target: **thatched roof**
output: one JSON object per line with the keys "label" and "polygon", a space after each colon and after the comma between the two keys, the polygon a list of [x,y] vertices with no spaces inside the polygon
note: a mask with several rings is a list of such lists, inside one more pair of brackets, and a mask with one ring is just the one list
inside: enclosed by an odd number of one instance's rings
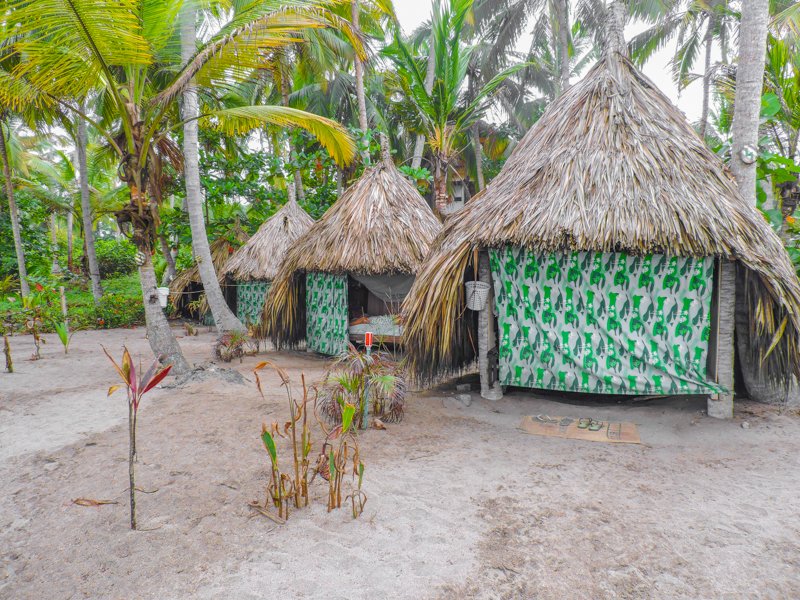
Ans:
{"label": "thatched roof", "polygon": [[748,300],[760,354],[765,355],[785,316],[789,319],[782,341],[765,362],[770,377],[783,379],[791,372],[800,374],[800,284],[782,242],[755,208],[745,202],[719,158],[711,152],[668,98],[627,59],[614,52],[601,59],[582,80],[554,102],[519,144],[499,175],[459,213],[448,219],[404,304],[407,321],[405,342],[412,368],[423,380],[460,367],[463,361],[459,354],[459,317],[464,311],[462,276],[475,248],[521,245],[536,251],[576,250],[702,256],[712,255],[736,259],[758,279]]}
{"label": "thatched roof", "polygon": [[279,210],[262,224],[259,229],[232,257],[225,266],[222,273],[237,281],[270,280],[274,278],[283,259],[296,240],[314,224],[314,219],[300,207],[295,200],[291,199]]}
{"label": "thatched roof", "polygon": [[[249,239],[249,234],[236,222],[225,235],[219,237],[210,244],[210,249],[215,271],[220,282],[224,280],[224,268],[237,249]],[[177,305],[180,299],[180,295],[187,289],[190,284],[202,284],[198,265],[196,264],[191,267],[180,272],[170,284],[170,295],[172,303]]]}
{"label": "thatched roof", "polygon": [[266,302],[262,322],[263,334],[272,338],[276,345],[293,345],[304,338],[303,282],[298,275],[308,272],[347,273],[374,275],[395,273],[416,274],[441,226],[439,221],[416,189],[399,171],[388,157],[364,173],[341,197],[290,249],[275,278]]}

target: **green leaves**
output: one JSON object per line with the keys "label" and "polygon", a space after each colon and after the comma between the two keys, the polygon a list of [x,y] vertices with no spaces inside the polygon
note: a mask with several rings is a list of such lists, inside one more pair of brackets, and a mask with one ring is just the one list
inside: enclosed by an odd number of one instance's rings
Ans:
{"label": "green leaves", "polygon": [[342,434],[346,434],[351,425],[356,411],[356,407],[353,404],[347,403],[342,407]]}
{"label": "green leaves", "polygon": [[333,158],[341,165],[349,164],[355,153],[355,143],[343,126],[329,119],[289,107],[260,105],[230,108],[207,113],[203,118],[204,122],[230,135],[244,133],[267,124],[282,127],[299,127],[308,131],[315,136]]}
{"label": "green leaves", "polygon": [[277,452],[275,442],[273,437],[265,427],[262,431],[261,438],[264,445],[270,456],[273,466],[277,466]]}

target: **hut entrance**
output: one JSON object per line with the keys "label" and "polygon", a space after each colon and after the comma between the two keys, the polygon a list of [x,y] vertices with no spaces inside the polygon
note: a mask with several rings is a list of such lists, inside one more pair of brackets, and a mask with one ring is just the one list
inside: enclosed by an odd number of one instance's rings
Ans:
{"label": "hut entrance", "polygon": [[254,281],[241,281],[236,284],[236,313],[241,322],[246,326],[258,323],[260,321],[266,296],[269,290],[270,285],[270,281]]}
{"label": "hut entrance", "polygon": [[708,394],[721,392],[717,385],[709,381],[706,373],[710,331],[714,258],[669,257],[662,255],[630,256],[624,253],[576,252],[534,253],[518,246],[490,251],[490,262],[495,285],[495,299],[499,329],[499,379],[502,384],[554,390],[611,394]]}

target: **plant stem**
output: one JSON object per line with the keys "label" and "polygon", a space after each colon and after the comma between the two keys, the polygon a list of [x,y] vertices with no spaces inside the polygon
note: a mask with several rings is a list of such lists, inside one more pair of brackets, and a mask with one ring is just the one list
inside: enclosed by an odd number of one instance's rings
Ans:
{"label": "plant stem", "polygon": [[135,491],[135,437],[136,417],[132,402],[129,402],[129,474],[130,496],[130,523],[132,531],[137,529],[136,514]]}

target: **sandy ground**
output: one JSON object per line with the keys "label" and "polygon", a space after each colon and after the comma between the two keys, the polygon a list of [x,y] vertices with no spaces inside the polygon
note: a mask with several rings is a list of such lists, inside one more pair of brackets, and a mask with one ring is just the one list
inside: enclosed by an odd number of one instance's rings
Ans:
{"label": "sandy ground", "polygon": [[[474,397],[469,407],[455,399],[452,387],[410,396],[404,422],[364,433],[361,444],[367,467],[364,488],[369,497],[363,517],[353,522],[347,510],[325,513],[323,483],[313,484],[314,506],[293,513],[287,525],[279,526],[248,509],[247,502],[263,498],[267,460],[259,439],[261,421],[286,418],[285,399],[275,376],[266,375],[267,401],[262,400],[252,382],[251,368],[262,356],[232,365],[251,380],[243,387],[217,381],[193,384],[181,389],[158,389],[145,399],[140,415],[138,484],[151,493],[138,495],[141,532],[128,530],[126,409],[123,396],[104,397],[116,375],[98,347],[102,343],[117,355],[125,342],[134,354],[148,355],[142,329],[77,333],[67,358],[53,338],[38,363],[25,360],[32,350],[29,337],[13,337],[17,374],[0,373],[0,598],[331,598],[799,598],[800,590],[800,485],[797,478],[800,422],[797,416],[740,403],[735,420],[721,423],[703,415],[704,401],[680,400],[586,405],[518,392],[495,404]],[[644,445],[611,445],[531,436],[517,429],[522,415],[543,413],[638,422]],[[311,380],[320,378],[326,362],[300,353],[274,353],[269,356],[288,371],[297,385],[301,370]],[[211,333],[180,340],[189,359],[200,364],[210,356]],[[119,504],[85,508],[71,503],[75,497],[117,500]]]}

